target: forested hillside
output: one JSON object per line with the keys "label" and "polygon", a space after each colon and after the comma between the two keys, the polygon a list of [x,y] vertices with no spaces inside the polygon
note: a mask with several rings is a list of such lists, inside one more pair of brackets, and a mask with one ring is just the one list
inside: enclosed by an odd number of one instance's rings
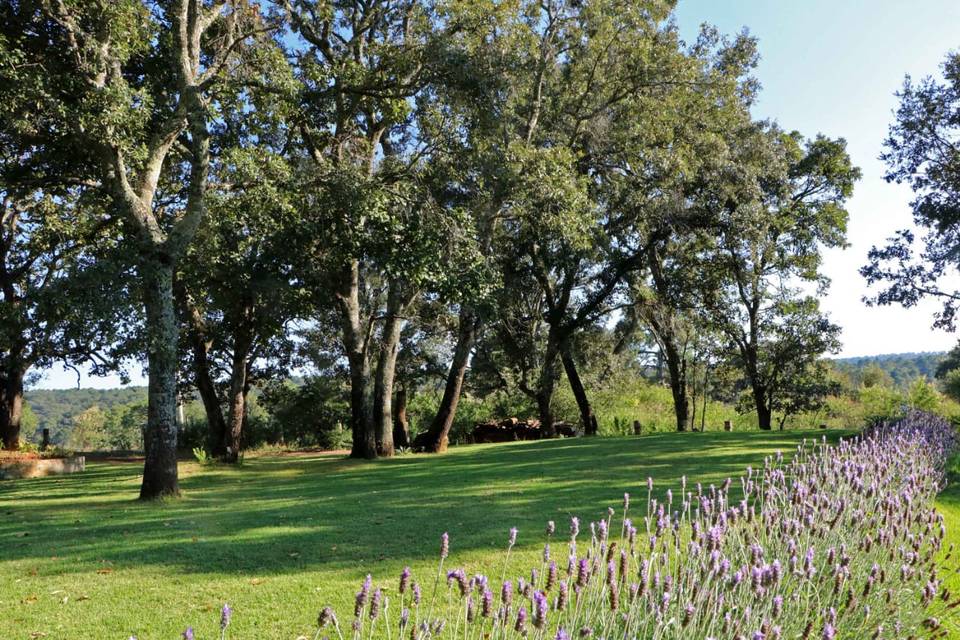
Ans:
{"label": "forested hillside", "polygon": [[105,412],[121,406],[147,402],[146,387],[127,387],[111,389],[40,389],[28,390],[25,395],[26,402],[36,421],[34,429],[30,429],[30,425],[26,425],[27,435],[38,441],[43,428],[49,428],[53,442],[64,444],[74,427],[76,417],[88,410],[96,407]]}
{"label": "forested hillside", "polygon": [[889,375],[897,386],[904,387],[918,377],[934,378],[938,364],[943,360],[945,354],[941,352],[927,352],[923,353],[909,353],[885,354],[836,359],[832,361],[838,370],[850,376],[855,380],[859,380],[864,369],[873,365]]}

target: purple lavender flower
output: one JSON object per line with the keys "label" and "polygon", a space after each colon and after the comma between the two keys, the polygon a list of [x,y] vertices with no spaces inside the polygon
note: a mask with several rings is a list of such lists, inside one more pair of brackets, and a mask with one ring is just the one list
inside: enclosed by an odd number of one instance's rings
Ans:
{"label": "purple lavender flower", "polygon": [[182,640],[194,640],[194,632],[192,627],[187,627],[182,634]]}
{"label": "purple lavender flower", "polygon": [[383,596],[381,589],[377,588],[373,592],[370,605],[369,616],[370,620],[376,620],[379,615]]}
{"label": "purple lavender flower", "polygon": [[555,531],[555,521],[551,520],[547,522],[546,529],[546,536],[550,536],[554,535]]}
{"label": "purple lavender flower", "polygon": [[222,632],[230,625],[232,614],[232,610],[230,606],[225,603],[222,608],[221,613],[220,626]]}
{"label": "purple lavender flower", "polygon": [[512,603],[513,595],[513,586],[510,580],[505,580],[502,585],[501,590],[501,602],[504,606],[509,608]]}
{"label": "purple lavender flower", "polygon": [[485,589],[482,594],[481,601],[481,617],[486,618],[491,617],[493,608],[493,593],[489,589]]}
{"label": "purple lavender flower", "polygon": [[558,588],[558,593],[556,605],[556,609],[560,612],[565,610],[569,600],[569,589],[566,580],[560,580]]}
{"label": "purple lavender flower", "polygon": [[571,542],[575,541],[579,533],[580,529],[580,522],[578,517],[572,517],[570,526]]}
{"label": "purple lavender flower", "polygon": [[441,560],[446,559],[449,554],[449,534],[446,532],[444,532],[441,537],[440,556]]}
{"label": "purple lavender flower", "polygon": [[542,630],[546,625],[546,621],[548,609],[548,603],[546,595],[540,591],[535,591],[533,598],[533,623],[536,628]]}
{"label": "purple lavender flower", "polygon": [[576,582],[577,586],[581,588],[585,587],[589,579],[589,568],[588,561],[584,558],[579,561],[578,565],[577,578]]}
{"label": "purple lavender flower", "polygon": [[317,623],[319,628],[324,628],[330,624],[336,625],[336,617],[332,608],[328,606],[319,611]]}
{"label": "purple lavender flower", "polygon": [[411,577],[411,570],[409,566],[403,568],[400,578],[398,592],[403,595],[406,591],[410,581]]}
{"label": "purple lavender flower", "polygon": [[525,608],[521,606],[518,611],[517,614],[515,626],[515,631],[525,636],[527,632],[526,628],[527,613]]}
{"label": "purple lavender flower", "polygon": [[511,548],[515,545],[517,541],[518,529],[514,527],[510,529],[509,534],[508,546]]}

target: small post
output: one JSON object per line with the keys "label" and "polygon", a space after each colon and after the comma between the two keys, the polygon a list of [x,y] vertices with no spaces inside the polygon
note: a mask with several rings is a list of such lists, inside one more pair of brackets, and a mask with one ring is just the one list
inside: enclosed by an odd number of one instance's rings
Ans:
{"label": "small post", "polygon": [[49,428],[43,428],[42,433],[41,451],[45,451],[49,448],[50,444],[50,432]]}
{"label": "small post", "polygon": [[729,420],[725,420],[724,423],[724,431],[732,431],[732,422]]}
{"label": "small post", "polygon": [[641,435],[642,429],[641,424],[639,420],[634,420],[633,423],[633,429],[634,435]]}

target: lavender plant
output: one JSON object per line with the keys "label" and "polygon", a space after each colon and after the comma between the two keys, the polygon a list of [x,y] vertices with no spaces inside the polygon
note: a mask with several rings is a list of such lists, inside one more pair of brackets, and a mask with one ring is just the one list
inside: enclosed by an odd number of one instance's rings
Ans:
{"label": "lavender plant", "polygon": [[688,486],[685,477],[676,496],[668,489],[662,499],[654,495],[652,479],[648,479],[646,504],[636,514],[630,496],[625,494],[618,519],[612,508],[581,536],[581,521],[572,517],[568,534],[557,540],[557,526],[550,521],[541,561],[521,577],[507,577],[508,557],[517,541],[517,529],[510,529],[502,566],[498,585],[483,574],[469,575],[463,567],[443,571],[451,549],[448,534],[442,535],[439,565],[432,597],[425,602],[409,568],[403,569],[396,591],[375,584],[369,575],[356,596],[352,625],[343,629],[330,606],[320,611],[315,638],[425,640],[442,637],[464,640],[568,640],[575,638],[793,640],[936,638],[948,635],[941,622],[960,607],[960,599],[943,587],[937,562],[945,534],[943,519],[931,505],[945,482],[945,463],[958,444],[954,428],[940,417],[916,412],[898,423],[879,426],[838,444],[804,441],[788,462],[780,453],[765,459],[762,469],[747,468],[736,484],[731,478],[719,486]]}

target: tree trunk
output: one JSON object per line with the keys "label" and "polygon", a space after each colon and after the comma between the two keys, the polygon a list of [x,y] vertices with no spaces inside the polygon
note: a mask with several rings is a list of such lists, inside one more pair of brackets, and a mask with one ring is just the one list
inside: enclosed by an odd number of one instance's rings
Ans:
{"label": "tree trunk", "polygon": [[597,421],[587,395],[568,344],[564,344],[561,350],[561,359],[569,384],[577,403],[580,415],[580,419],[585,435],[596,435],[596,427]]}
{"label": "tree trunk", "polygon": [[766,391],[763,387],[754,385],[753,390],[754,400],[758,416],[758,423],[759,429],[768,431],[772,429],[772,412],[767,401],[767,397]]}
{"label": "tree trunk", "polygon": [[407,390],[405,386],[401,386],[396,396],[394,415],[393,436],[395,447],[406,449],[410,446],[408,421],[407,416]]}
{"label": "tree trunk", "polygon": [[16,367],[12,367],[0,382],[0,438],[2,438],[2,448],[6,450],[18,450],[19,448],[23,402],[23,384],[25,372]]}
{"label": "tree trunk", "polygon": [[340,315],[344,346],[346,353],[350,372],[351,394],[351,418],[352,444],[351,457],[372,459],[377,457],[376,439],[372,425],[372,413],[368,410],[370,370],[365,333],[360,317],[359,286],[359,264],[357,260],[352,260],[340,275],[337,294],[337,304]]}
{"label": "tree trunk", "polygon": [[663,352],[668,370],[678,433],[686,431],[689,419],[689,399],[687,393],[686,364],[680,352],[669,336],[662,339],[663,347]]}
{"label": "tree trunk", "polygon": [[447,450],[449,442],[449,434],[454,421],[470,356],[479,328],[479,319],[468,307],[462,306],[459,315],[458,335],[442,398],[437,412],[427,433],[424,450],[431,453],[441,453]]}
{"label": "tree trunk", "polygon": [[393,423],[392,400],[399,341],[404,321],[402,315],[408,301],[399,290],[399,285],[391,284],[389,289],[386,316],[381,338],[380,350],[374,385],[374,427],[377,455],[383,457],[392,457],[395,453],[393,437]]}
{"label": "tree trunk", "polygon": [[556,362],[559,351],[559,341],[552,332],[548,337],[544,359],[539,378],[536,396],[541,432],[546,438],[555,436],[554,423],[554,418],[551,407],[551,403],[557,380]]}
{"label": "tree trunk", "polygon": [[228,403],[228,417],[224,445],[224,461],[231,463],[237,463],[242,445],[243,429],[246,419],[246,401],[248,386],[247,374],[248,370],[247,362],[251,346],[250,331],[241,323],[240,327],[235,331],[231,369],[231,379]]}
{"label": "tree trunk", "polygon": [[208,427],[208,447],[212,456],[222,458],[226,452],[225,448],[226,424],[220,400],[211,375],[209,361],[210,342],[207,338],[203,319],[199,311],[191,301],[182,283],[175,282],[175,291],[182,316],[188,328],[187,335],[191,350],[194,380],[194,384],[200,396],[204,409]]}
{"label": "tree trunk", "polygon": [[145,462],[140,498],[144,500],[178,495],[177,440],[176,412],[177,392],[176,378],[178,362],[177,352],[178,332],[173,291],[174,266],[169,256],[159,255],[143,266],[144,301],[146,312],[148,375],[148,423],[145,438]]}

